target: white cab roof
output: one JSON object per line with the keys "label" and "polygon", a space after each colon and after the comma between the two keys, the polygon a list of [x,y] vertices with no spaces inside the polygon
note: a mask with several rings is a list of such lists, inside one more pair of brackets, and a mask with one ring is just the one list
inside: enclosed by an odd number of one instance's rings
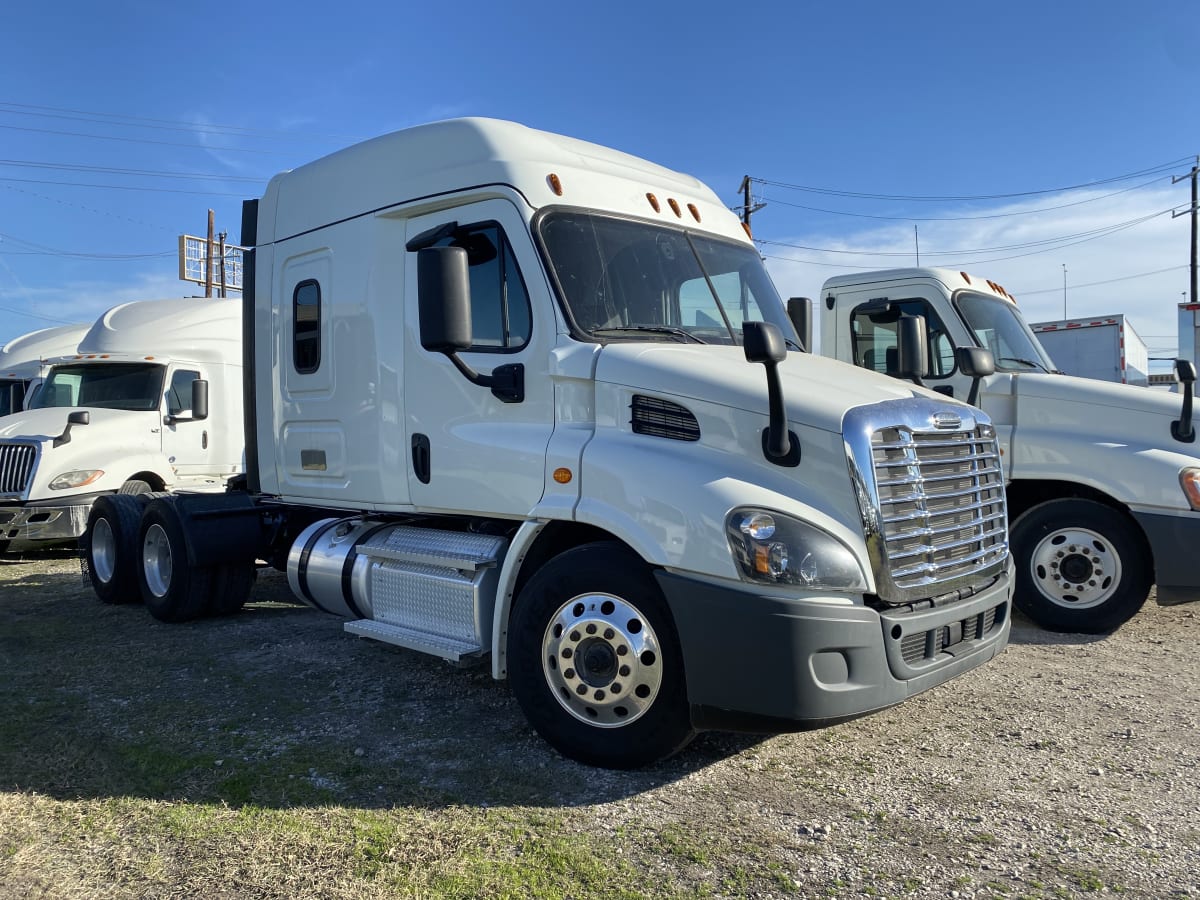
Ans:
{"label": "white cab roof", "polygon": [[241,364],[241,299],[202,299],[198,298],[136,301],[115,306],[100,316],[80,342],[77,351],[79,355],[107,354],[125,359],[152,356],[161,361],[171,358],[177,359]]}
{"label": "white cab roof", "polygon": [[38,330],[13,339],[0,346],[0,378],[7,374],[6,370],[22,364],[31,363],[75,352],[80,341],[87,332],[89,325],[80,323],[60,326]]}

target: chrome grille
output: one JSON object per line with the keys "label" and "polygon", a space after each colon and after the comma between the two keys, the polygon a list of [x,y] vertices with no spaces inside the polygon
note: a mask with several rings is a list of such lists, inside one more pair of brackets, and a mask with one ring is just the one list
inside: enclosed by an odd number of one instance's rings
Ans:
{"label": "chrome grille", "polygon": [[1001,463],[992,427],[980,424],[963,431],[919,430],[908,427],[883,427],[871,434],[871,450],[884,559],[891,584],[908,595],[915,589],[927,596],[939,594],[938,588],[991,568],[1007,557],[1007,527]]}
{"label": "chrome grille", "polygon": [[0,495],[18,496],[24,493],[27,489],[37,456],[37,445],[32,443],[0,443]]}

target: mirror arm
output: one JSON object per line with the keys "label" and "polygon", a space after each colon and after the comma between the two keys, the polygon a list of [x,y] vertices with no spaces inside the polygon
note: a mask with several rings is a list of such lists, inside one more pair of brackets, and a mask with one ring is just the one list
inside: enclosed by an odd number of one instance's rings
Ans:
{"label": "mirror arm", "polygon": [[453,351],[445,354],[464,377],[473,384],[491,389],[494,396],[506,403],[519,403],[524,401],[524,369],[522,364],[509,364],[497,366],[490,375],[485,375],[474,370]]}

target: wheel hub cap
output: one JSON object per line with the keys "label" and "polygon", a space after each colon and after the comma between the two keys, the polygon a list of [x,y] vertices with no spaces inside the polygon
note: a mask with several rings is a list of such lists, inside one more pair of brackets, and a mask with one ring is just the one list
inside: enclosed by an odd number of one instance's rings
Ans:
{"label": "wheel hub cap", "polygon": [[543,670],[547,683],[558,702],[576,719],[597,727],[619,727],[635,721],[651,707],[661,687],[663,668],[658,640],[652,628],[637,608],[618,597],[605,594],[588,594],[576,597],[564,604],[551,619],[543,639]]}
{"label": "wheel hub cap", "polygon": [[112,581],[116,567],[116,542],[110,525],[107,518],[99,517],[94,524],[91,537],[92,569],[98,581],[103,584],[107,584]]}
{"label": "wheel hub cap", "polygon": [[1072,609],[1082,609],[1098,606],[1112,597],[1121,583],[1122,569],[1121,558],[1103,535],[1089,529],[1076,527],[1056,530],[1043,537],[1034,549],[1030,563],[1033,580],[1043,595],[1055,604]]}
{"label": "wheel hub cap", "polygon": [[163,528],[156,523],[147,528],[143,544],[143,569],[146,583],[155,597],[164,597],[170,587],[173,568],[173,562],[169,540]]}

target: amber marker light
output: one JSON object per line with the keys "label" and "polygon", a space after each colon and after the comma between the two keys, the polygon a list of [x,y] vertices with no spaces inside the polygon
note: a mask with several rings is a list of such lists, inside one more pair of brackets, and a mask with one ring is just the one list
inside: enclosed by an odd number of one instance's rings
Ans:
{"label": "amber marker light", "polygon": [[969,285],[971,284],[971,280],[967,273],[960,271],[960,274],[963,278],[965,282]]}
{"label": "amber marker light", "polygon": [[742,226],[748,238],[753,239],[751,229],[748,223],[742,222]]}
{"label": "amber marker light", "polygon": [[660,203],[654,194],[648,192],[646,195],[647,200],[652,208],[656,213],[661,211]]}
{"label": "amber marker light", "polygon": [[682,217],[681,209],[677,201],[673,198],[669,198],[668,201],[669,206],[677,217]]}
{"label": "amber marker light", "polygon": [[560,484],[568,484],[572,479],[573,475],[570,469],[563,467],[561,467],[554,470],[553,477],[556,482]]}
{"label": "amber marker light", "polygon": [[556,196],[563,196],[563,190],[561,182],[557,174],[551,173],[548,178],[549,185]]}
{"label": "amber marker light", "polygon": [[697,223],[701,222],[701,217],[698,209],[695,204],[689,203],[687,207],[692,216]]}

